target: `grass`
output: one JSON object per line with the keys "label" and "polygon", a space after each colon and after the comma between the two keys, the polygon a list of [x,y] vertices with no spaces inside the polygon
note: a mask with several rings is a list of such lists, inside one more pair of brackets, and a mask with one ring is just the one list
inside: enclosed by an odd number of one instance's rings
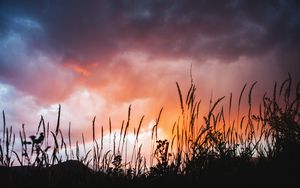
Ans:
{"label": "grass", "polygon": [[[163,109],[159,112],[152,130],[151,140],[152,150],[149,159],[141,154],[142,145],[139,141],[140,130],[143,124],[144,116],[140,119],[139,125],[134,130],[135,141],[132,151],[128,151],[128,132],[131,125],[131,106],[129,106],[127,120],[122,122],[119,134],[112,132],[111,118],[109,121],[109,143],[110,149],[104,151],[104,130],[102,125],[100,138],[96,138],[96,116],[92,121],[91,129],[92,133],[92,145],[90,149],[86,146],[84,133],[80,141],[71,141],[71,122],[68,126],[67,141],[60,127],[61,106],[59,105],[57,120],[54,132],[49,129],[49,123],[46,124],[42,115],[35,135],[27,136],[24,124],[19,132],[20,143],[16,143],[16,136],[11,127],[7,127],[4,110],[2,114],[3,124],[3,133],[0,142],[0,176],[3,169],[13,169],[15,165],[28,168],[40,169],[44,175],[37,180],[38,176],[28,177],[29,181],[37,181],[38,186],[43,181],[54,182],[54,184],[48,184],[48,188],[62,186],[65,182],[70,183],[74,177],[68,176],[69,172],[65,172],[60,166],[73,161],[78,161],[93,170],[85,170],[84,176],[74,174],[75,178],[85,177],[74,185],[112,187],[123,186],[140,187],[138,186],[159,187],[174,185],[175,186],[195,187],[199,185],[206,186],[249,186],[264,185],[268,186],[277,185],[283,185],[297,183],[300,167],[300,85],[298,81],[293,92],[293,82],[290,75],[281,85],[275,83],[272,96],[264,95],[258,109],[253,110],[252,93],[257,82],[249,86],[248,96],[245,96],[247,84],[243,86],[237,102],[237,117],[232,117],[234,109],[232,94],[230,94],[228,107],[224,106],[225,95],[214,102],[210,98],[210,106],[206,115],[200,119],[200,107],[201,101],[196,98],[196,87],[192,79],[190,87],[185,97],[178,83],[176,83],[180,104],[181,113],[171,129],[171,139],[158,140],[158,128]],[[247,114],[241,114],[241,103],[247,97],[248,109]],[[0,179],[1,184],[6,186],[11,184],[8,179]],[[15,144],[20,144],[20,151],[15,150]],[[31,187],[36,184],[22,184]],[[53,171],[56,167],[61,170]],[[147,160],[151,162],[147,167]]]}

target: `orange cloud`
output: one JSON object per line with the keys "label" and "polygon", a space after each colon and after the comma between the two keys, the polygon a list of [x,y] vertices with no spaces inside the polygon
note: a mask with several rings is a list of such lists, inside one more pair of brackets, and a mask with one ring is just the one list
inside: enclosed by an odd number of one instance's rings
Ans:
{"label": "orange cloud", "polygon": [[86,76],[91,76],[91,71],[88,69],[89,68],[83,65],[81,65],[77,63],[73,60],[67,60],[69,61],[64,61],[64,67],[65,67],[70,70],[73,71],[81,76],[88,77]]}

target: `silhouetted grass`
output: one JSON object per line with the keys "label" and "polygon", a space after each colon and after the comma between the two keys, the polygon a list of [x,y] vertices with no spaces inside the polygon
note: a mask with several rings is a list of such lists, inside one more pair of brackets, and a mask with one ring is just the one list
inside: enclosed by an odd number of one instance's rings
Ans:
{"label": "silhouetted grass", "polygon": [[[230,94],[228,107],[224,107],[225,96],[218,98],[214,103],[211,98],[208,112],[203,118],[199,118],[201,101],[196,98],[196,87],[192,79],[190,87],[185,97],[178,83],[176,82],[180,105],[181,113],[171,129],[171,139],[158,140],[158,128],[163,109],[159,112],[152,130],[150,141],[152,149],[148,158],[141,155],[142,145],[139,141],[140,130],[143,125],[144,116],[142,116],[137,127],[133,127],[135,140],[132,151],[128,151],[128,132],[131,125],[131,106],[128,108],[127,121],[122,121],[120,133],[112,133],[112,121],[109,117],[109,150],[104,150],[104,129],[102,125],[100,137],[96,137],[96,117],[94,117],[91,124],[92,138],[92,147],[87,149],[83,133],[80,141],[71,142],[71,121],[68,126],[67,144],[60,126],[61,107],[59,104],[57,123],[54,132],[49,129],[49,123],[46,124],[42,115],[35,134],[28,137],[24,124],[19,132],[20,150],[15,150],[16,136],[11,127],[7,127],[4,110],[2,114],[3,124],[3,133],[0,142],[0,185],[8,187],[38,187],[42,185],[48,187],[56,187],[70,185],[74,186],[105,187],[116,187],[125,186],[138,187],[142,186],[149,187],[182,186],[187,187],[208,186],[251,186],[262,185],[267,186],[292,184],[298,182],[300,166],[300,83],[296,84],[294,93],[291,75],[279,86],[275,83],[272,96],[264,95],[258,109],[253,110],[252,93],[257,82],[250,85],[247,98],[248,110],[246,114],[241,114],[241,106],[247,87],[247,83],[243,86],[237,102],[237,108],[233,106],[234,100]],[[21,178],[25,171],[32,175]],[[231,117],[236,108],[236,117]],[[21,181],[13,181],[12,178],[16,178]],[[151,166],[146,166],[148,161]]]}

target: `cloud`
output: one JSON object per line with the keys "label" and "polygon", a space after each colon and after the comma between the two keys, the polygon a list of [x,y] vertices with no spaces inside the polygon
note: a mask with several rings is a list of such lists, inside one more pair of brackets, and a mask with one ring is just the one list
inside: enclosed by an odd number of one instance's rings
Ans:
{"label": "cloud", "polygon": [[[3,35],[0,39],[0,79],[3,81],[12,85],[18,89],[36,97],[39,101],[48,103],[51,102],[61,100],[68,96],[70,92],[72,92],[73,87],[71,83],[73,82],[73,74],[58,63],[62,62],[60,57],[56,57],[37,49],[32,48],[29,44],[30,42],[30,37],[28,33],[21,33],[15,30],[11,30]],[[35,30],[40,28],[38,24],[33,21],[21,19],[16,19],[16,23],[20,25],[20,27],[24,27]]]}
{"label": "cloud", "polygon": [[17,131],[20,129],[22,124],[25,124],[27,128],[28,127],[29,127],[29,131],[32,131],[38,123],[40,116],[40,114],[36,113],[39,109],[39,108],[34,99],[32,96],[29,96],[15,89],[13,86],[0,82],[0,109],[5,111],[5,113],[7,126],[11,126],[12,125],[14,130]]}
{"label": "cloud", "polygon": [[[283,2],[269,1],[218,1],[140,1],[132,4],[127,1],[97,1],[93,3],[88,3],[76,1],[70,7],[69,3],[60,1],[49,3],[44,2],[33,4],[29,2],[15,3],[10,1],[3,4],[2,22],[9,23],[10,13],[37,19],[47,34],[41,41],[45,43],[42,47],[60,54],[62,58],[73,59],[80,64],[87,64],[93,61],[103,64],[109,63],[113,57],[124,51],[144,51],[156,58],[164,57],[172,59],[177,58],[194,58],[198,64],[203,60],[214,58],[221,60],[220,62],[235,62],[240,56],[254,57],[263,56],[275,50],[281,55],[283,50],[293,56],[299,48],[299,12],[300,6],[298,2],[292,0]],[[21,25],[28,27],[37,26],[33,20],[21,19]]]}
{"label": "cloud", "polygon": [[[37,2],[25,1],[3,1],[0,10],[0,82],[10,87],[20,94],[11,97],[28,97],[23,104],[40,113],[57,109],[57,104],[62,103],[65,107],[67,117],[83,124],[94,115],[104,118],[111,115],[123,117],[129,104],[137,104],[138,112],[150,113],[150,117],[154,117],[163,105],[171,117],[176,111],[178,99],[175,82],[179,82],[184,90],[188,87],[190,80],[189,69],[192,63],[194,80],[199,86],[199,94],[207,100],[213,88],[215,97],[227,95],[231,92],[238,93],[245,82],[251,83],[256,80],[262,82],[261,89],[267,89],[277,80],[282,81],[290,71],[296,81],[300,79],[299,53],[300,49],[300,4],[297,0],[279,1],[203,1],[166,1],[146,0],[134,2],[128,1],[96,1],[92,3],[81,1],[65,2],[67,1],[44,1]],[[87,112],[80,108],[89,109],[92,114],[86,116]],[[87,91],[93,99],[84,97]],[[84,116],[82,121],[78,119],[80,115]]]}
{"label": "cloud", "polygon": [[250,1],[231,1],[222,2],[218,1],[141,1],[132,4],[125,1],[98,1],[94,3],[74,2],[71,7],[67,2],[59,1],[51,4],[43,3],[24,10],[26,3],[7,5],[9,11],[13,10],[36,17],[43,24],[49,35],[44,39],[47,43],[49,48],[62,52],[67,57],[72,57],[83,62],[98,59],[104,60],[117,54],[121,51],[134,50],[139,49],[155,56],[180,57],[189,57],[200,59],[214,57],[231,62],[242,56],[252,56],[263,55],[275,47],[284,44],[286,48],[291,48],[298,43],[299,29],[299,3],[292,1],[279,2],[271,1]]}

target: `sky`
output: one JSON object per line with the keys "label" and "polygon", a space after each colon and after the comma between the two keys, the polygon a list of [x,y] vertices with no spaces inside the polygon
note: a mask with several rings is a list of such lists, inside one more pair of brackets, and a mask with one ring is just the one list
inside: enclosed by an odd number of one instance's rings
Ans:
{"label": "sky", "polygon": [[167,135],[170,128],[177,119],[180,106],[176,85],[176,81],[180,84],[182,91],[186,94],[192,76],[197,88],[197,96],[203,100],[200,110],[207,112],[210,95],[215,99],[224,95],[226,103],[231,92],[236,100],[244,84],[258,81],[254,95],[258,102],[265,91],[270,91],[275,81],[282,82],[290,72],[294,80],[300,80],[300,2],[296,0],[277,1],[273,0],[257,1],[236,0],[220,1],[197,0],[173,1],[169,0],[79,1],[57,0],[25,1],[4,0],[0,1],[0,109],[5,111],[7,124],[13,126],[14,130],[20,129],[23,122],[29,131],[35,131],[41,115],[55,128],[58,105],[62,104],[62,129],[66,130],[71,121],[74,138],[83,132],[88,135],[91,129],[92,120],[96,115],[96,127],[98,136],[101,125],[108,132],[108,120],[111,116],[113,130],[120,129],[122,119],[126,120],[128,107],[131,103],[133,127],[144,114],[142,133],[148,134],[161,108],[163,108],[160,130],[162,137]]}

